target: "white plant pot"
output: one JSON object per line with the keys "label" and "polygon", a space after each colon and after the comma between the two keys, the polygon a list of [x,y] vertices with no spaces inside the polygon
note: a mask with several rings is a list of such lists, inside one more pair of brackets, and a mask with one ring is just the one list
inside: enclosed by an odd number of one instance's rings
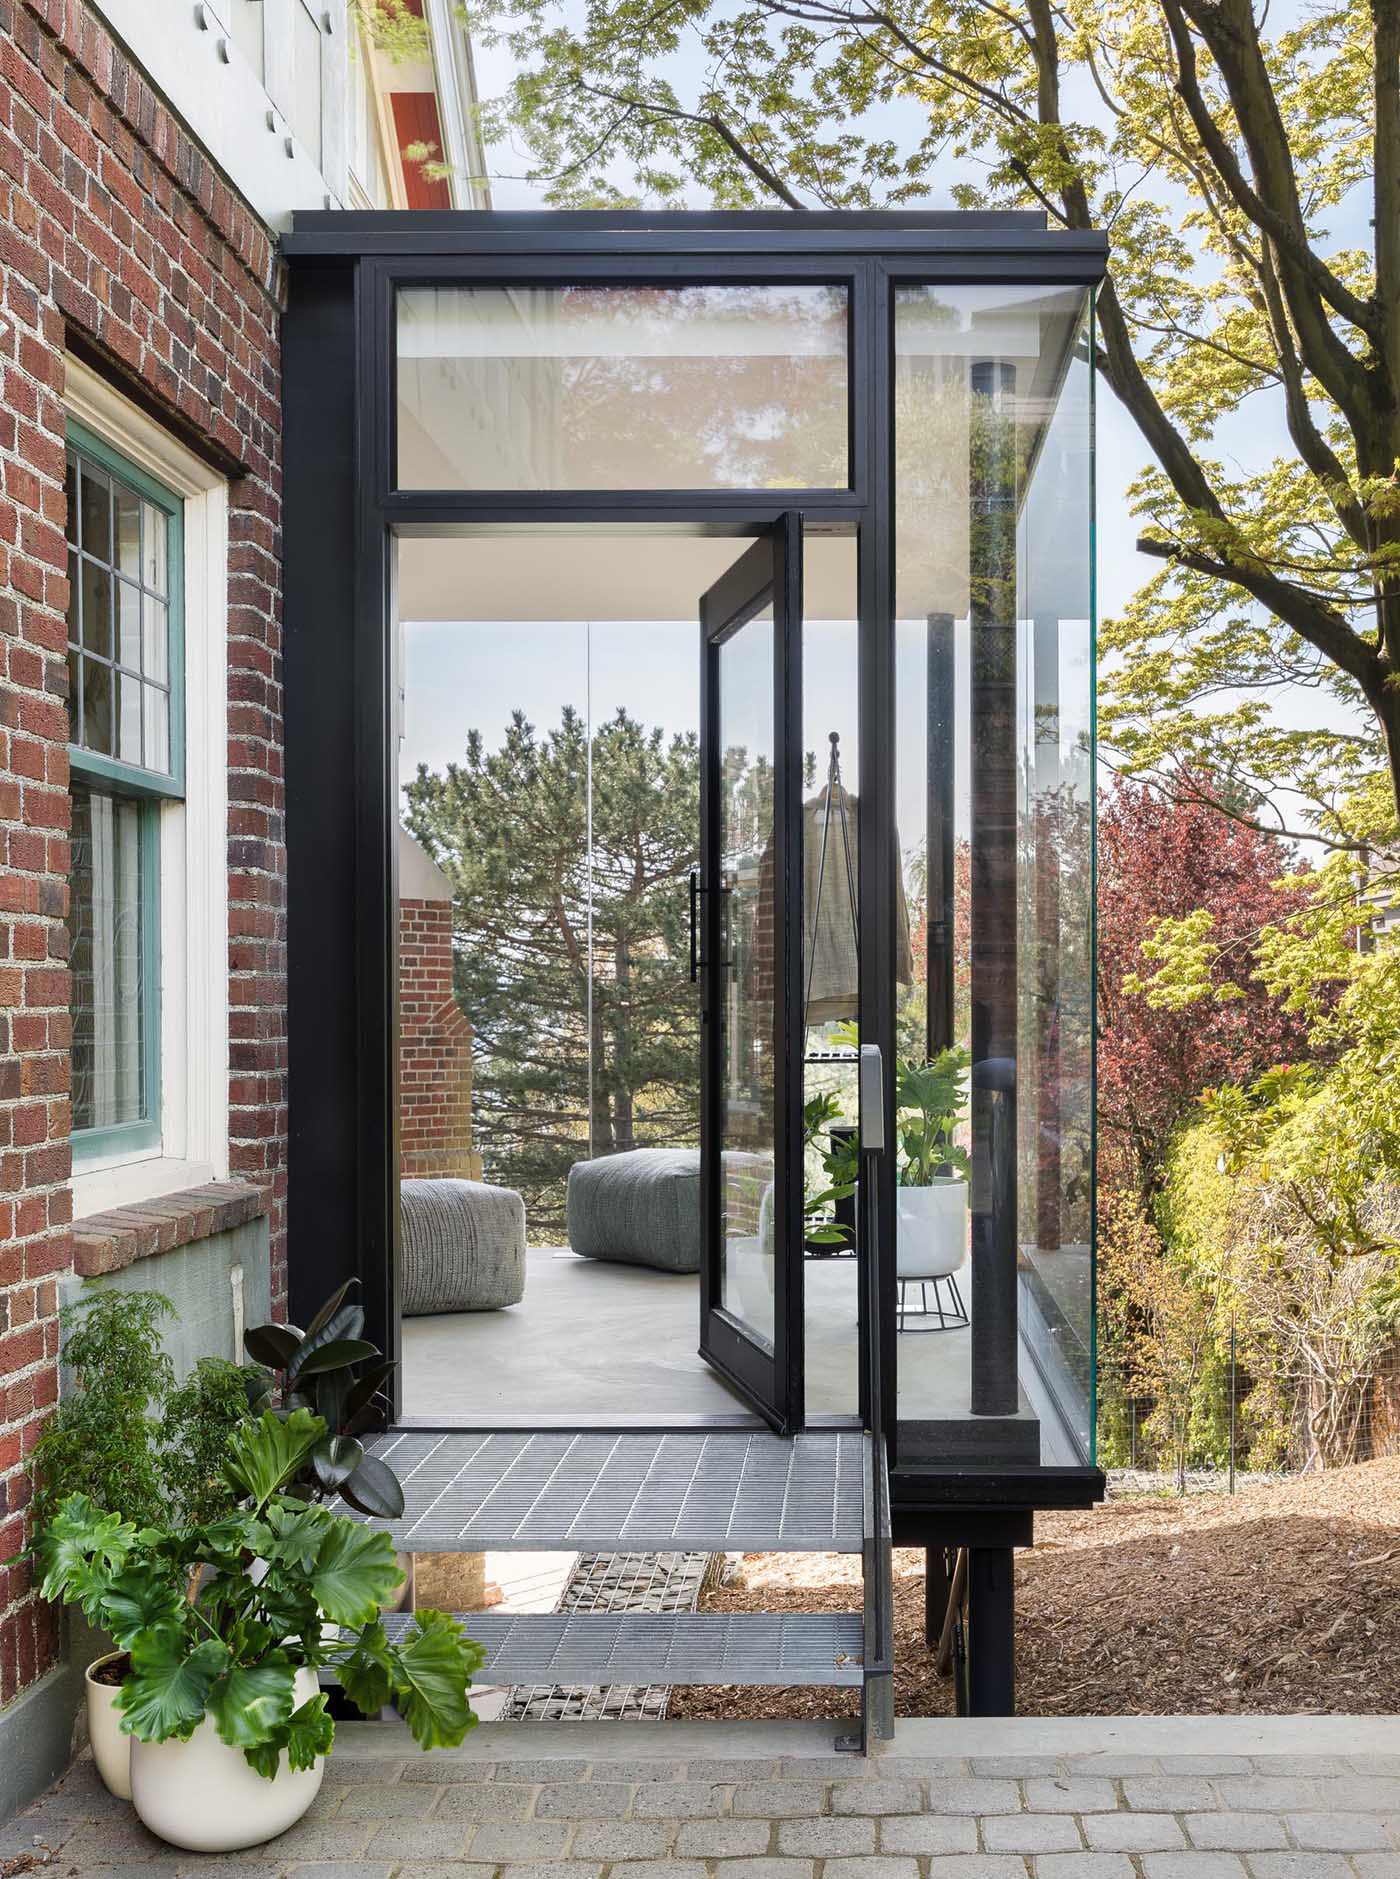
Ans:
{"label": "white plant pot", "polygon": [[968,1183],[960,1176],[936,1176],[927,1187],[900,1187],[897,1191],[897,1276],[902,1279],[929,1280],[958,1272],[966,1261],[969,1229]]}
{"label": "white plant pot", "polygon": [[102,1666],[125,1656],[125,1652],[111,1652],[90,1664],[85,1672],[86,1714],[89,1740],[98,1772],[109,1791],[118,1798],[129,1801],[132,1796],[130,1765],[131,1737],[121,1730],[121,1711],[115,1706],[121,1685],[97,1682],[92,1673]]}
{"label": "white plant pot", "polygon": [[[288,1829],[305,1814],[319,1792],[324,1772],[324,1757],[307,1771],[292,1771],[283,1756],[277,1775],[269,1780],[252,1770],[241,1749],[231,1748],[221,1740],[211,1719],[205,1717],[188,1740],[148,1743],[131,1737],[131,1796],[137,1815],[151,1832],[173,1845],[196,1852],[225,1852],[262,1844]],[[296,1674],[295,1704],[298,1708],[317,1694],[319,1685],[314,1669],[302,1668]]]}

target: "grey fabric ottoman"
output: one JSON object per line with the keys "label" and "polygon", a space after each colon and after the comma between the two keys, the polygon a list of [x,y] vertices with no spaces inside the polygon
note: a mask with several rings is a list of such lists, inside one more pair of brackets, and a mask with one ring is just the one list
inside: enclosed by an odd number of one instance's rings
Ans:
{"label": "grey fabric ottoman", "polygon": [[496,1309],[519,1303],[525,1290],[525,1208],[521,1196],[512,1190],[459,1179],[402,1180],[401,1185],[401,1311],[405,1316]]}
{"label": "grey fabric ottoman", "polygon": [[595,1260],[635,1264],[688,1274],[700,1271],[700,1158],[698,1150],[657,1148],[635,1150],[575,1163],[569,1172],[567,1192],[567,1229],[573,1252]]}

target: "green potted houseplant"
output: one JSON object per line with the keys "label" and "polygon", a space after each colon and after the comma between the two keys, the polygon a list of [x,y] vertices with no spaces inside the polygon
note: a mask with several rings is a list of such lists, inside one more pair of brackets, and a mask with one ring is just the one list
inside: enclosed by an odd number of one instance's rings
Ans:
{"label": "green potted houseplant", "polygon": [[[81,1494],[136,1528],[168,1522],[188,1524],[214,1519],[233,1506],[234,1496],[222,1469],[228,1434],[248,1412],[243,1372],[228,1361],[205,1358],[182,1384],[161,1341],[161,1323],[173,1315],[173,1306],[161,1294],[110,1289],[85,1292],[61,1310],[62,1353],[70,1382],[29,1458],[35,1526],[43,1527],[68,1497]],[[87,1726],[96,1765],[107,1787],[121,1798],[130,1798],[130,1738],[122,1732],[115,1703],[127,1667],[125,1652],[97,1634],[83,1638],[79,1622],[69,1645],[83,1659]]]}
{"label": "green potted houseplant", "polygon": [[[971,1057],[963,1047],[948,1047],[927,1061],[899,1059],[896,1070],[897,1196],[896,1271],[900,1286],[900,1326],[904,1328],[904,1300],[909,1284],[938,1286],[953,1277],[965,1262],[968,1239],[968,1155],[953,1138],[967,1111],[966,1079]],[[967,1320],[960,1306],[950,1314],[940,1309],[936,1329]]]}
{"label": "green potted houseplant", "polygon": [[212,1522],[140,1528],[78,1493],[65,1498],[39,1529],[34,1547],[42,1596],[77,1605],[129,1655],[117,1701],[123,1731],[131,1738],[131,1789],[136,1812],[150,1830],[175,1845],[197,1851],[226,1851],[263,1843],[299,1820],[318,1790],[335,1732],[317,1672],[330,1667],[355,1707],[372,1714],[393,1700],[420,1747],[456,1746],[474,1722],[467,1691],[482,1654],[445,1613],[420,1611],[402,1642],[388,1640],[380,1610],[400,1577],[389,1535],[291,1491],[307,1458],[328,1435],[325,1420],[299,1406],[280,1416],[270,1409],[233,1430],[223,1472],[235,1505]]}

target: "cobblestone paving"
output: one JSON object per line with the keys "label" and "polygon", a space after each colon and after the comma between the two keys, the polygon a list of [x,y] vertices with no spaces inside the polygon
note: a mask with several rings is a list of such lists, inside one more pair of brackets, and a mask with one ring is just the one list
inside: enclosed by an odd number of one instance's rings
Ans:
{"label": "cobblestone paving", "polygon": [[40,1870],[75,1879],[170,1879],[201,1872],[241,1879],[1400,1879],[1400,1756],[1388,1755],[912,1757],[892,1750],[867,1763],[845,1756],[606,1759],[558,1752],[532,1759],[485,1760],[481,1753],[396,1756],[405,1739],[337,1748],[318,1801],[305,1820],[268,1847],[215,1859],[175,1852],[145,1833],[128,1807],[106,1795],[86,1758],[53,1790],[0,1831],[1,1872]]}

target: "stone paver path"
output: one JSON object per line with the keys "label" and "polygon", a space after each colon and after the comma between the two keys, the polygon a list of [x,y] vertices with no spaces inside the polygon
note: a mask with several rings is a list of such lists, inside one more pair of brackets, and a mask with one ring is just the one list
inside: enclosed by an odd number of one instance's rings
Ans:
{"label": "stone paver path", "polygon": [[[420,1756],[396,1726],[344,1728],[319,1799],[305,1820],[269,1847],[216,1859],[176,1852],[147,1835],[128,1807],[106,1795],[85,1757],[54,1790],[0,1830],[0,1871],[36,1868],[76,1879],[168,1879],[205,1872],[233,1879],[1400,1879],[1400,1753],[1356,1748],[1362,1725],[1353,1725],[1352,1752],[1258,1753],[1260,1730],[1242,1731],[1243,1753],[1176,1752],[1180,1733],[1164,1722],[1150,1752],[1062,1747],[1025,1753],[1026,1725],[1002,1725],[1008,1753],[914,1753],[930,1725],[903,1726],[893,1745],[869,1762],[830,1753],[830,1739],[793,1730],[639,1724],[482,1729],[462,1752]],[[993,1724],[974,1729],[985,1747],[996,1741]]]}

